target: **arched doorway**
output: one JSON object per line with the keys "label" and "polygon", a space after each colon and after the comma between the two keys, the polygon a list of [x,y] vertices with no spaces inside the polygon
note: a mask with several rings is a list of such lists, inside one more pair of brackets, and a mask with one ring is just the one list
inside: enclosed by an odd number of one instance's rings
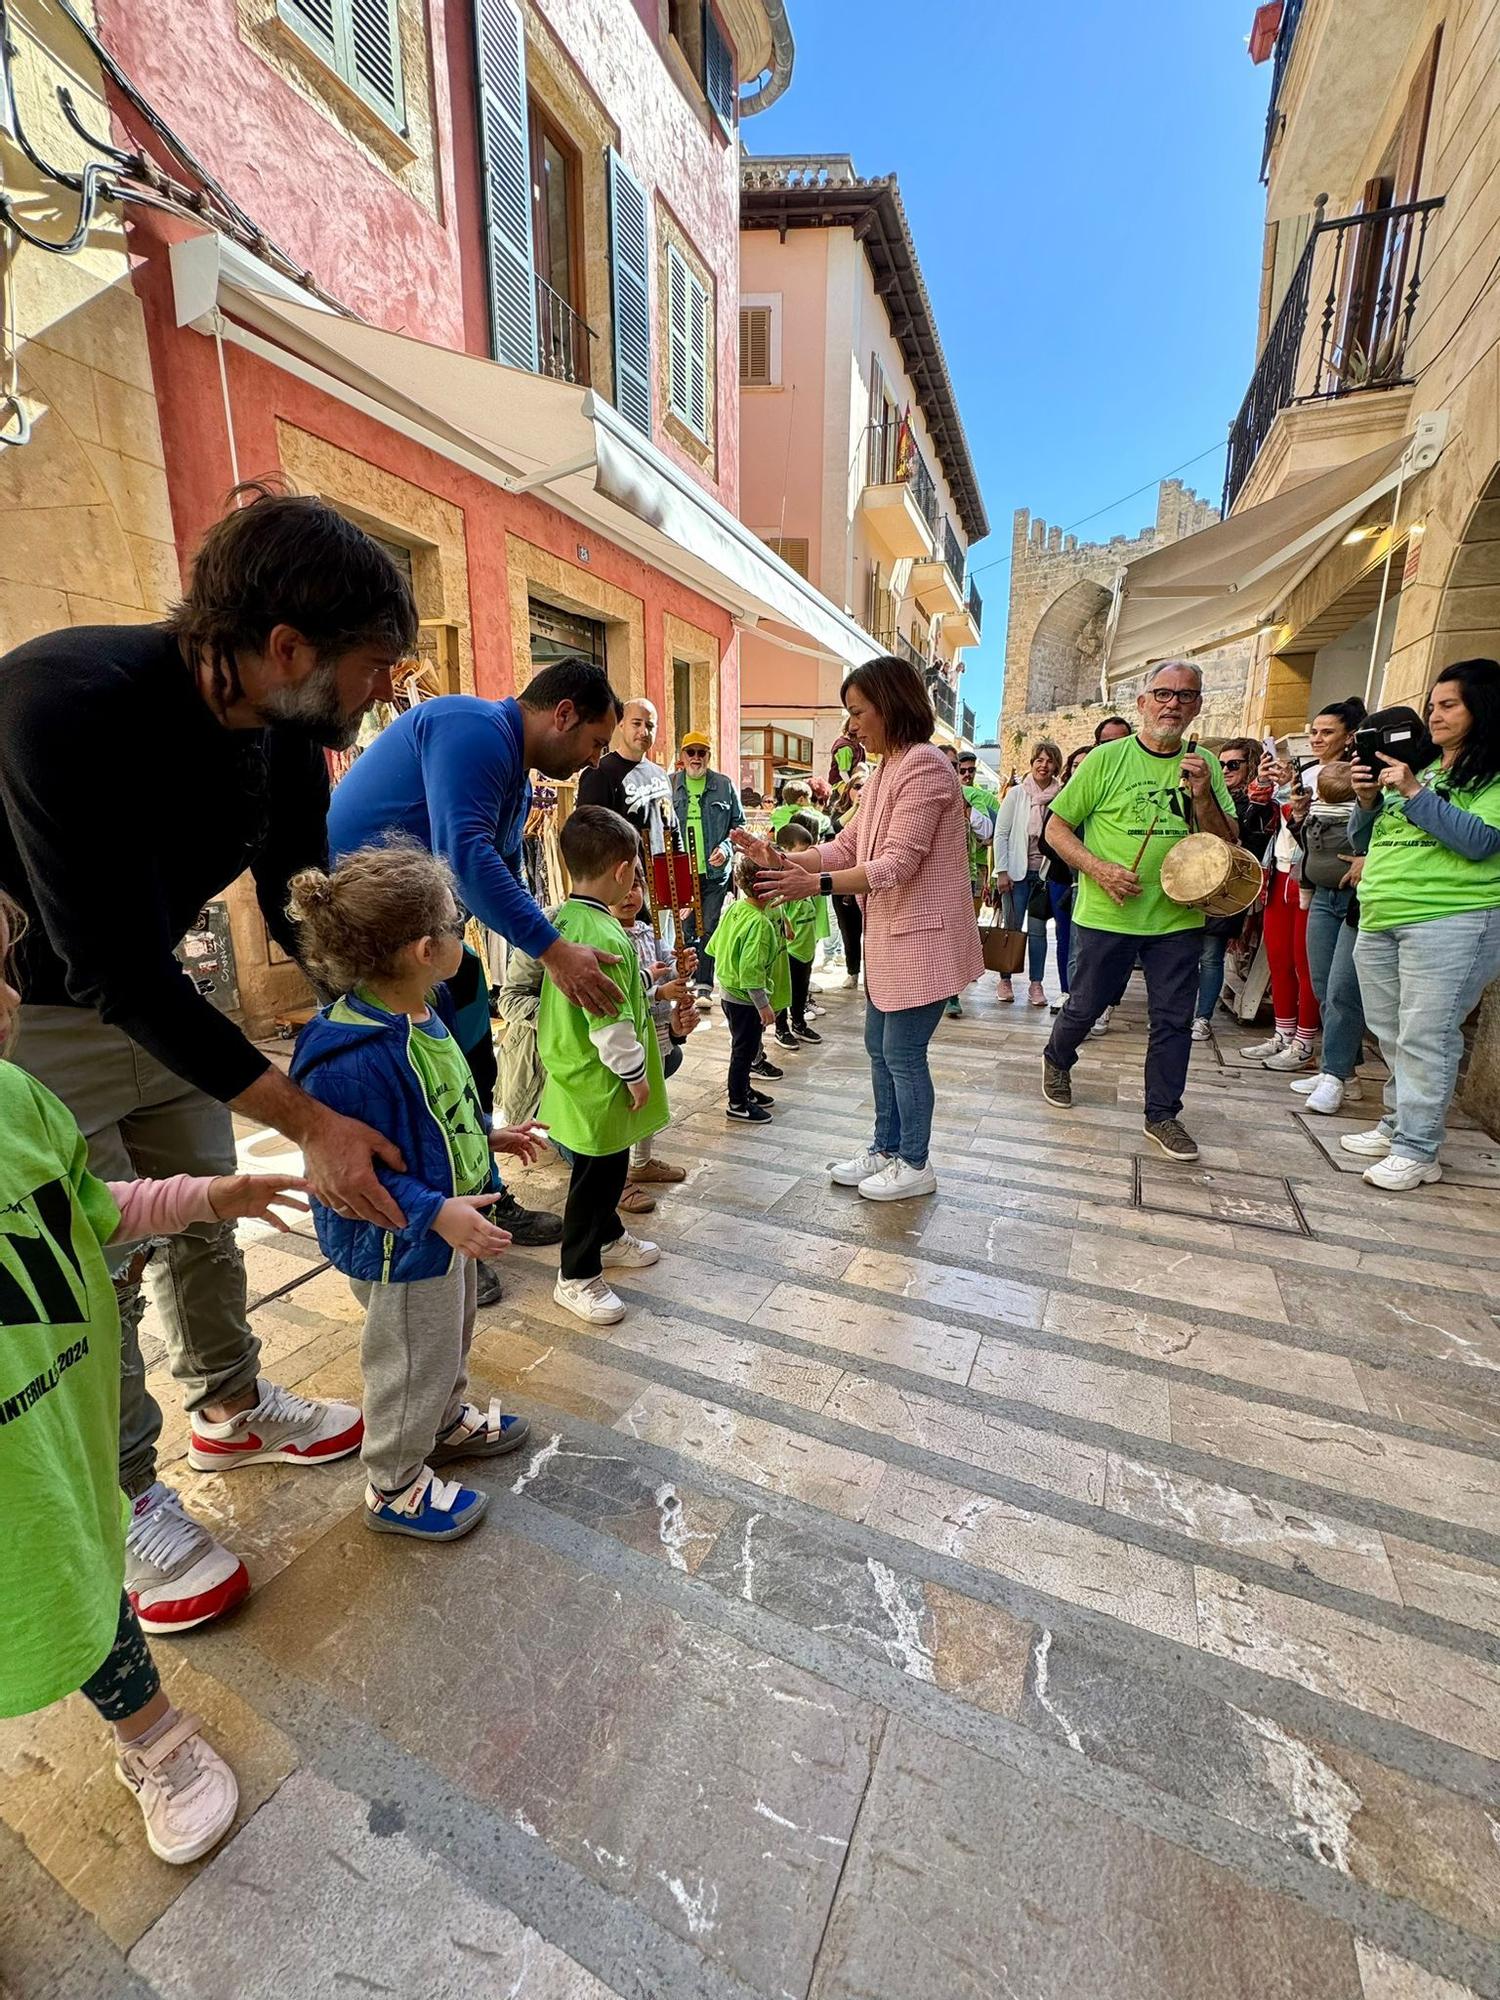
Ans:
{"label": "arched doorway", "polygon": [[1053,601],[1035,627],[1029,652],[1026,708],[1033,715],[1097,700],[1110,600],[1110,591],[1091,579],[1079,579]]}

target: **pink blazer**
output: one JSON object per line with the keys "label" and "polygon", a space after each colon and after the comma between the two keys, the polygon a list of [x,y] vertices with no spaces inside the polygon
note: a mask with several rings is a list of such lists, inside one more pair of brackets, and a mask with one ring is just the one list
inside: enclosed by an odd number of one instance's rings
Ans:
{"label": "pink blazer", "polygon": [[943,754],[932,744],[918,744],[893,760],[882,760],[867,783],[854,822],[819,851],[821,869],[832,871],[860,864],[867,872],[871,890],[863,897],[865,986],[874,1004],[884,1012],[916,1007],[958,994],[984,971],[970,885],[966,815],[957,775]]}

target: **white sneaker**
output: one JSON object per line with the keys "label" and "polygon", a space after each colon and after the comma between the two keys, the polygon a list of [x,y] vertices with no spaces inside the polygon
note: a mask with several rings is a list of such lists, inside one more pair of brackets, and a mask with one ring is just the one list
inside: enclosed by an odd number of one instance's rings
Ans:
{"label": "white sneaker", "polygon": [[868,1148],[857,1155],[845,1161],[833,1165],[829,1168],[830,1180],[838,1186],[856,1187],[869,1177],[887,1167],[891,1162],[891,1157],[872,1148]]}
{"label": "white sneaker", "polygon": [[661,1254],[657,1244],[635,1237],[628,1229],[618,1238],[602,1247],[601,1262],[604,1268],[638,1269],[648,1267],[658,1262]]}
{"label": "white sneaker", "polygon": [[842,984],[845,989],[857,989],[860,983],[859,975],[846,973],[843,979]]}
{"label": "white sneaker", "polygon": [[256,1385],[260,1398],[254,1406],[222,1423],[210,1423],[199,1414],[193,1416],[187,1457],[190,1465],[197,1471],[223,1472],[233,1466],[269,1462],[309,1463],[336,1460],[359,1450],[364,1427],[357,1405],[303,1397],[263,1378]]}
{"label": "white sneaker", "polygon": [[1195,1017],[1192,1023],[1191,1032],[1191,1037],[1194,1042],[1208,1042],[1211,1038],[1211,1025],[1208,1019],[1204,1017]]}
{"label": "white sneaker", "polygon": [[1441,1165],[1435,1160],[1421,1160],[1391,1154],[1366,1169],[1362,1177],[1366,1183],[1386,1191],[1410,1191],[1423,1184],[1440,1180],[1442,1175]]}
{"label": "white sneaker", "polygon": [[1262,1067],[1272,1072],[1284,1072],[1305,1069],[1314,1062],[1313,1048],[1310,1042],[1294,1038],[1279,1051],[1263,1060]]}
{"label": "white sneaker", "polygon": [[245,1564],[185,1511],[180,1496],[160,1479],[135,1500],[127,1530],[125,1554],[125,1588],[142,1627],[148,1634],[185,1631],[218,1617],[240,1603],[250,1592],[250,1580]]}
{"label": "white sneaker", "polygon": [[936,1175],[930,1163],[919,1170],[897,1157],[858,1183],[858,1192],[862,1197],[874,1201],[896,1201],[935,1193],[937,1189]]}
{"label": "white sneaker", "polygon": [[145,1819],[147,1842],[157,1857],[176,1866],[190,1863],[211,1850],[231,1827],[240,1797],[233,1771],[200,1735],[202,1724],[196,1716],[178,1712],[159,1737],[145,1747],[116,1742],[116,1777],[134,1794]]}
{"label": "white sneaker", "polygon": [[1110,1007],[1103,1010],[1096,1020],[1090,1032],[1091,1035],[1101,1036],[1109,1032],[1112,1016],[1114,1009]]}
{"label": "white sneaker", "polygon": [[1239,1054],[1243,1059],[1264,1061],[1281,1053],[1290,1045],[1290,1038],[1284,1036],[1278,1032],[1274,1032],[1269,1038],[1250,1046],[1241,1048]]}
{"label": "white sneaker", "polygon": [[601,1276],[587,1279],[565,1280],[560,1275],[553,1290],[554,1301],[581,1319],[592,1324],[614,1324],[625,1317],[626,1307]]}
{"label": "white sneaker", "polygon": [[1340,1139],[1341,1149],[1357,1156],[1379,1158],[1390,1153],[1391,1139],[1378,1127],[1368,1131],[1345,1136]]}
{"label": "white sneaker", "polygon": [[1345,1082],[1331,1074],[1325,1073],[1315,1079],[1315,1088],[1306,1095],[1307,1110],[1324,1115],[1335,1115],[1342,1107],[1346,1094]]}
{"label": "white sneaker", "polygon": [[1316,1075],[1300,1077],[1291,1082],[1290,1089],[1297,1094],[1305,1096],[1311,1094],[1323,1082],[1325,1073],[1319,1071]]}

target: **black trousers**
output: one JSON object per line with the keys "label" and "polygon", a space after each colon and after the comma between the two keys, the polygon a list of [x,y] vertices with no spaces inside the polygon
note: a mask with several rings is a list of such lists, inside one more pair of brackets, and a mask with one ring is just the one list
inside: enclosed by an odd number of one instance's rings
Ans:
{"label": "black trousers", "polygon": [[1106,1008],[1118,1004],[1138,954],[1144,973],[1148,1005],[1149,1034],[1145,1066],[1145,1118],[1152,1123],[1180,1114],[1191,1050],[1191,1022],[1197,993],[1202,928],[1155,936],[1140,936],[1075,926],[1077,948],[1069,995],[1053,1026],[1045,1058],[1062,1069],[1072,1069],[1082,1040]]}
{"label": "black trousers", "polygon": [[835,916],[844,946],[846,969],[849,975],[857,977],[860,971],[863,921],[860,906],[855,896],[835,895],[832,899]]}
{"label": "black trousers", "polygon": [[604,1246],[617,1240],[625,1231],[616,1210],[627,1180],[630,1156],[628,1149],[605,1156],[573,1155],[560,1250],[560,1274],[565,1280],[596,1278],[602,1271],[601,1253]]}
{"label": "black trousers", "polygon": [[794,1029],[805,1025],[805,1012],[809,992],[812,966],[810,961],[804,961],[789,955],[791,1000],[789,1008],[780,1010],[777,1016],[777,1027],[785,1028],[789,1022]]}
{"label": "black trousers", "polygon": [[476,954],[466,950],[457,973],[447,983],[451,1000],[456,1010],[476,1010],[482,996],[487,1010],[482,1038],[463,1050],[483,1108],[492,1114],[498,1078],[498,1061],[488,1019],[488,987],[486,970]]}
{"label": "black trousers", "polygon": [[722,999],[721,1005],[729,1028],[731,1043],[728,1079],[728,1102],[734,1108],[744,1108],[749,1102],[751,1065],[761,1050],[762,1025],[757,1008],[747,1003]]}

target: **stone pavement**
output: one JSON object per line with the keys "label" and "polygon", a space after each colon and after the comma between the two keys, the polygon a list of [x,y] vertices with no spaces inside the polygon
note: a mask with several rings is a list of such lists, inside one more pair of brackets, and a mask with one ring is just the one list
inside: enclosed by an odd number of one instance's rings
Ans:
{"label": "stone pavement", "polygon": [[[664,1150],[693,1169],[646,1226],[667,1254],[620,1286],[632,1309],[622,1326],[589,1332],[553,1307],[548,1256],[513,1254],[504,1304],[481,1316],[475,1375],[532,1417],[532,1444],[495,1474],[491,1516],[466,1542],[425,1551],[362,1530],[358,1466],[198,1478],[183,1466],[184,1424],[164,1386],[170,1475],[248,1559],[258,1589],[234,1620],[157,1648],[177,1695],[207,1716],[245,1791],[241,1830],[212,1860],[175,1872],[152,1860],[81,1699],[0,1731],[0,1990],[18,2000],[261,2000],[479,2000],[1460,2000],[1500,1989],[1500,1162],[1480,1133],[1456,1135],[1453,1179],[1409,1197],[1379,1196],[1327,1159],[1321,1143],[1354,1121],[1299,1120],[1285,1082],[1236,1062],[1234,1036],[1195,1051],[1187,1120],[1204,1148],[1197,1171],[1141,1156],[1139,1001],[1083,1053],[1071,1115],[1045,1107],[1036,1088],[1047,1016],[996,1004],[990,982],[936,1038],[938,1199],[882,1209],[827,1185],[822,1168],[868,1129],[858,995],[830,994],[824,1048],[790,1057],[771,1128],[724,1125],[722,1022],[694,1036]],[[250,1242],[251,1292],[268,1371],[299,1388],[356,1393],[358,1313],[303,1233]],[[272,1165],[284,1142],[246,1131],[245,1156]],[[532,1200],[558,1196],[555,1170],[517,1183]]]}

